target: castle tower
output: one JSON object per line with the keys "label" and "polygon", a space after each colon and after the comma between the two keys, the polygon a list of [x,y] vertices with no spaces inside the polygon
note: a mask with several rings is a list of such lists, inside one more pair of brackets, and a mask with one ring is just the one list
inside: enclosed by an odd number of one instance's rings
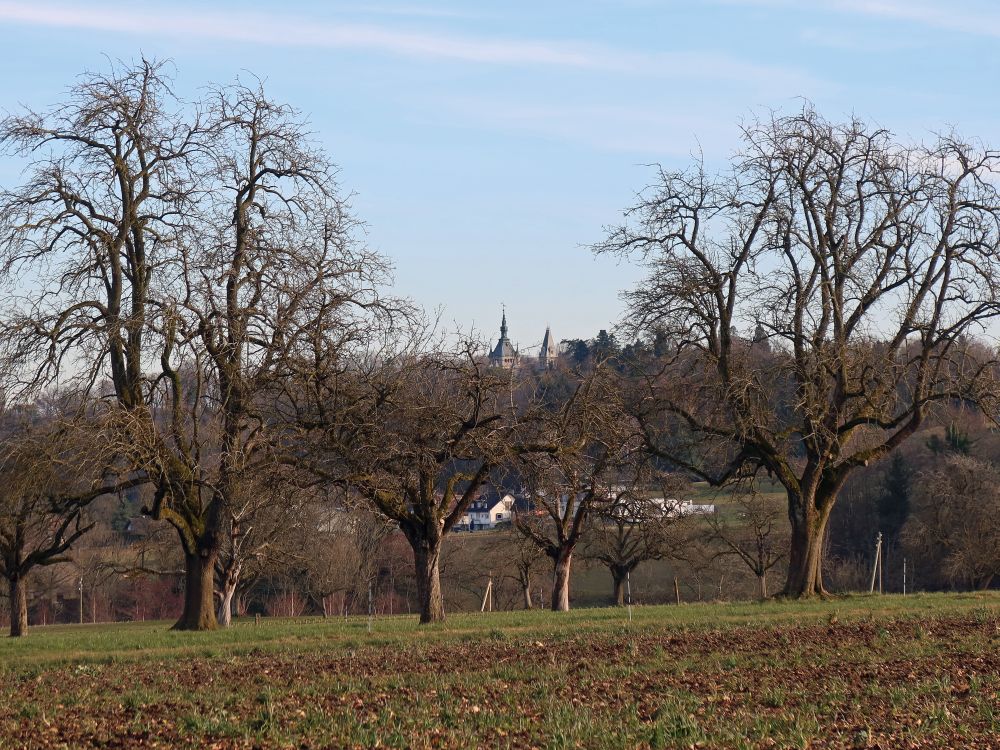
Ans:
{"label": "castle tower", "polygon": [[492,351],[489,356],[489,362],[491,366],[511,369],[516,365],[518,357],[517,353],[510,341],[508,337],[508,330],[506,318],[504,309],[503,313],[500,332],[500,339]]}
{"label": "castle tower", "polygon": [[540,349],[539,356],[539,363],[542,368],[552,368],[555,364],[559,355],[557,346],[554,338],[551,334],[550,327],[547,326]]}

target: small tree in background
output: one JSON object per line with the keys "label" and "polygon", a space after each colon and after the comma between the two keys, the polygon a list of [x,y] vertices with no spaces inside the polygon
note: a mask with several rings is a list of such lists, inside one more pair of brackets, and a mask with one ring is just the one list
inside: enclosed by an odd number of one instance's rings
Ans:
{"label": "small tree in background", "polygon": [[879,529],[885,536],[886,544],[894,546],[898,543],[900,533],[909,516],[911,487],[910,471],[906,460],[901,453],[896,452],[887,466],[880,493],[877,498],[877,508],[879,523]]}
{"label": "small tree in background", "polygon": [[[610,572],[613,585],[612,600],[618,607],[625,604],[625,584],[629,575],[643,562],[675,557],[682,553],[684,545],[683,533],[677,526],[683,521],[681,500],[689,483],[670,475],[656,482],[643,471],[630,484],[621,484],[613,488],[608,502],[602,505],[587,533],[584,549],[584,558],[599,562]],[[656,486],[660,488],[659,496],[651,496]]]}
{"label": "small tree in background", "polygon": [[950,453],[968,456],[975,441],[970,439],[968,432],[960,428],[954,420],[946,426],[943,438],[935,432],[926,442],[928,448],[937,455]]}
{"label": "small tree in background", "polygon": [[496,560],[496,568],[493,572],[499,581],[510,580],[516,588],[520,602],[524,609],[532,609],[535,605],[532,590],[535,581],[546,573],[548,569],[546,554],[532,539],[521,532],[512,524],[507,527],[499,529],[493,534],[487,546],[487,550],[491,560]]}
{"label": "small tree in background", "polygon": [[738,557],[757,577],[759,595],[762,600],[768,597],[767,573],[787,557],[789,529],[782,502],[763,494],[751,487],[733,492],[731,505],[709,518],[712,535],[723,547],[720,555]]}
{"label": "small tree in background", "polygon": [[343,611],[347,612],[353,603],[366,603],[370,587],[374,586],[382,563],[386,554],[386,540],[399,528],[393,521],[363,502],[347,505],[340,501],[312,506],[311,523],[302,527],[300,536],[296,537],[301,544],[298,562],[305,572],[305,580],[311,597],[320,603],[324,616],[331,614],[329,601],[334,594],[341,594]]}

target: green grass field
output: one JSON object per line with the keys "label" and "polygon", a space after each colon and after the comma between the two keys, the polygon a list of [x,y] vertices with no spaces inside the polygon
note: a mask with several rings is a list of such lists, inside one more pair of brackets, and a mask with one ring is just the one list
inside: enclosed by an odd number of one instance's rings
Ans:
{"label": "green grass field", "polygon": [[635,608],[631,624],[624,609],[587,609],[567,613],[517,612],[451,616],[444,625],[419,628],[413,618],[380,618],[368,634],[366,618],[242,621],[226,632],[170,633],[164,623],[36,628],[25,639],[0,639],[0,748],[263,747],[532,747],[547,748],[718,747],[1000,748],[1000,595],[857,597],[810,603],[714,604]]}

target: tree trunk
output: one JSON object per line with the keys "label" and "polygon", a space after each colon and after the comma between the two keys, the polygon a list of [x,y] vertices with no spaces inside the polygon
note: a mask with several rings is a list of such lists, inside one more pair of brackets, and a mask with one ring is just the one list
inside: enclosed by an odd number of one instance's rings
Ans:
{"label": "tree trunk", "polygon": [[615,605],[620,607],[625,605],[625,589],[626,571],[612,567],[611,572],[613,580],[613,598]]}
{"label": "tree trunk", "polygon": [[27,633],[28,623],[27,588],[25,580],[20,575],[16,575],[8,579],[10,599],[10,637],[21,637]]}
{"label": "tree trunk", "polygon": [[570,606],[569,596],[571,567],[573,550],[563,550],[555,560],[551,604],[552,611],[570,611]]}
{"label": "tree trunk", "polygon": [[439,564],[440,552],[440,541],[436,545],[428,540],[411,540],[411,544],[414,554],[417,594],[420,617],[420,623],[425,624],[445,621],[445,615],[443,599],[440,582]]}
{"label": "tree trunk", "polygon": [[227,628],[231,626],[232,618],[233,601],[239,582],[241,570],[241,564],[230,561],[223,574],[220,601],[217,616],[218,624],[222,627]]}
{"label": "tree trunk", "polygon": [[214,605],[214,570],[217,551],[204,551],[196,554],[185,553],[185,586],[184,607],[180,618],[173,627],[174,630],[185,630],[196,631],[217,629],[218,625]]}
{"label": "tree trunk", "polygon": [[518,577],[519,583],[522,589],[524,608],[529,610],[533,608],[533,602],[531,590],[531,578],[530,571],[527,567],[518,566]]}
{"label": "tree trunk", "polygon": [[222,627],[226,628],[231,627],[233,599],[236,587],[234,583],[226,581],[222,589],[220,602],[217,617],[218,624]]}
{"label": "tree trunk", "polygon": [[767,589],[766,572],[763,572],[758,575],[759,590],[759,594],[762,601],[767,599]]}
{"label": "tree trunk", "polygon": [[830,497],[824,502],[818,498],[815,502],[810,498],[801,498],[796,500],[790,500],[791,541],[788,572],[783,595],[793,598],[807,598],[827,595],[822,579],[823,551],[827,525],[833,501]]}

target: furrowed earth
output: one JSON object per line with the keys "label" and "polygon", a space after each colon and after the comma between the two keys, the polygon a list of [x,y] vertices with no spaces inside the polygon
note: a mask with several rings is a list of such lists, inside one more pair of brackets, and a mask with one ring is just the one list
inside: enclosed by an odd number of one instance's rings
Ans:
{"label": "furrowed earth", "polygon": [[631,623],[625,609],[451,615],[441,626],[421,627],[410,616],[375,619],[371,634],[365,618],[239,621],[228,632],[174,633],[163,623],[34,628],[25,639],[0,639],[0,748],[338,748],[342,747],[653,748],[1000,748],[1000,596],[995,594],[842,597],[827,602],[693,605],[635,608]]}

